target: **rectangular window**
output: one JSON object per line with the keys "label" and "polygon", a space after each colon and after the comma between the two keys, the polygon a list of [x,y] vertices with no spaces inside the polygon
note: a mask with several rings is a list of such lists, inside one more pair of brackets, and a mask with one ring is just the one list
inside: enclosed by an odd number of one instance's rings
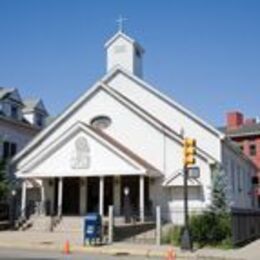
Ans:
{"label": "rectangular window", "polygon": [[250,156],[255,156],[256,154],[256,145],[254,144],[250,144],[249,147],[249,152]]}
{"label": "rectangular window", "polygon": [[18,110],[17,106],[13,105],[11,107],[11,117],[15,119],[18,119]]}
{"label": "rectangular window", "polygon": [[37,114],[36,117],[36,122],[37,126],[42,127],[43,125],[43,116],[39,114]]}
{"label": "rectangular window", "polygon": [[9,156],[10,143],[8,141],[4,141],[3,144],[3,159],[7,159]]}
{"label": "rectangular window", "polygon": [[237,167],[237,182],[238,186],[237,184],[238,192],[241,192],[241,178],[240,180],[241,176],[241,171],[240,167]]}
{"label": "rectangular window", "polygon": [[3,159],[7,159],[12,157],[16,154],[17,150],[17,145],[15,143],[7,142],[9,141],[4,141],[3,144],[3,156],[2,154]]}
{"label": "rectangular window", "polygon": [[232,159],[230,164],[231,178],[231,182],[233,195],[235,192],[235,185],[236,187],[235,182],[235,176],[234,178],[235,174],[235,169],[233,160]]}
{"label": "rectangular window", "polygon": [[17,145],[15,143],[11,143],[10,148],[10,156],[12,157],[16,154],[17,150]]}

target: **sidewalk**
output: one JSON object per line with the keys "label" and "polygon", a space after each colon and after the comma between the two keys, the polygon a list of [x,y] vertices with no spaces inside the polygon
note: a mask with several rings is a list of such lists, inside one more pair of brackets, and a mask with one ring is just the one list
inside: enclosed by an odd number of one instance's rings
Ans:
{"label": "sidewalk", "polygon": [[[170,247],[165,245],[161,246],[137,244],[121,243],[114,243],[113,245],[95,246],[90,246],[82,247],[82,238],[76,233],[72,233],[68,234],[64,233],[52,233],[48,232],[44,233],[40,232],[20,232],[4,231],[0,233],[0,247],[11,248],[35,249],[46,250],[62,251],[65,241],[69,240],[72,253],[75,252],[83,252],[116,255],[137,255],[147,257],[158,257],[164,259]],[[246,247],[240,249],[230,250],[225,250],[204,248],[191,253],[182,251],[178,248],[174,248],[178,259],[210,259],[218,260],[223,259],[236,260],[240,259],[253,260],[260,260],[260,240],[258,240]]]}

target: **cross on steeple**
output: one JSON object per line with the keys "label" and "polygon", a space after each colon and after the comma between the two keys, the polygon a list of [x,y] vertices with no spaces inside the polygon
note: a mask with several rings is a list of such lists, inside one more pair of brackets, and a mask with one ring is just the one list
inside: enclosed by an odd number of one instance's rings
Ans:
{"label": "cross on steeple", "polygon": [[116,21],[118,24],[118,30],[119,32],[123,32],[123,25],[125,24],[123,24],[126,20],[127,22],[127,18],[124,18],[121,14],[118,19]]}

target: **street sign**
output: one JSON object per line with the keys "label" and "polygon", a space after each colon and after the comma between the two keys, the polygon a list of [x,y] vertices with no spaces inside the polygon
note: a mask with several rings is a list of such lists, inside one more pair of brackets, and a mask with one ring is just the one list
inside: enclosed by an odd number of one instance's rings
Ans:
{"label": "street sign", "polygon": [[196,179],[200,177],[200,168],[198,167],[188,167],[188,178],[191,178]]}

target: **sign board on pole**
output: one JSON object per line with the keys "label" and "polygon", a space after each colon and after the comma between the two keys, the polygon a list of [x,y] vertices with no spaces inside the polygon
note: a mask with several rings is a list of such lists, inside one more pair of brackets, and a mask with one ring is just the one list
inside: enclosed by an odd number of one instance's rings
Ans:
{"label": "sign board on pole", "polygon": [[188,170],[188,178],[191,178],[196,179],[200,177],[200,168],[198,167],[189,167]]}

